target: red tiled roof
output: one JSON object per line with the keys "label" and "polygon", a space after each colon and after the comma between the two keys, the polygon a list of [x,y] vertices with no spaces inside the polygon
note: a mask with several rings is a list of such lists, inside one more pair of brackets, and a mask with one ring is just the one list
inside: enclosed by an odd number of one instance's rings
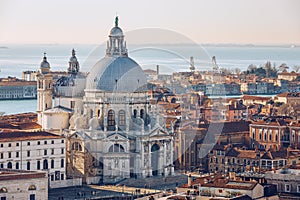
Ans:
{"label": "red tiled roof", "polygon": [[0,142],[18,141],[31,140],[51,139],[56,139],[63,138],[65,137],[57,135],[47,132],[43,131],[37,132],[30,132],[18,131],[15,131],[11,132],[1,132],[0,135]]}

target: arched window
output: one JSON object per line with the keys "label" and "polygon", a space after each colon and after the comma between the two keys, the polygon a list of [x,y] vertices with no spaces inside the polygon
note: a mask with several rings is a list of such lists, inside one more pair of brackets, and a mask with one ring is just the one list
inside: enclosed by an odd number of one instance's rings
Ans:
{"label": "arched window", "polygon": [[134,109],[133,114],[133,118],[137,118],[137,111],[138,110]]}
{"label": "arched window", "polygon": [[115,114],[113,110],[109,110],[108,113],[108,120],[107,118],[108,122],[108,130],[115,130]]}
{"label": "arched window", "polygon": [[269,141],[272,141],[272,134],[270,132],[269,137]]}
{"label": "arched window", "polygon": [[28,160],[27,165],[27,170],[30,170],[30,162]]}
{"label": "arched window", "polygon": [[19,169],[19,162],[16,162],[16,169]]}
{"label": "arched window", "polygon": [[119,144],[113,144],[115,145],[111,145],[109,149],[109,152],[124,152],[125,151],[123,146]]}
{"label": "arched window", "polygon": [[252,133],[252,137],[255,141],[255,132]]}
{"label": "arched window", "polygon": [[51,163],[51,168],[54,168],[54,160],[52,158]]}
{"label": "arched window", "polygon": [[278,134],[276,134],[275,136],[275,140],[277,143],[278,139]]}
{"label": "arched window", "polygon": [[6,187],[2,187],[0,190],[0,193],[7,193],[8,192]]}
{"label": "arched window", "polygon": [[78,151],[82,151],[82,147],[78,142],[74,142],[72,145],[72,150]]}
{"label": "arched window", "polygon": [[259,135],[259,139],[261,142],[262,138],[262,133],[260,133]]}
{"label": "arched window", "polygon": [[118,116],[119,123],[118,121],[119,126],[125,126],[125,111],[124,110],[120,110],[119,113],[119,118]]}
{"label": "arched window", "polygon": [[36,190],[36,186],[34,185],[30,185],[28,189],[29,190]]}
{"label": "arched window", "polygon": [[46,158],[43,162],[43,169],[48,169],[48,162]]}
{"label": "arched window", "polygon": [[264,141],[267,141],[267,133],[264,133]]}
{"label": "arched window", "polygon": [[9,162],[8,161],[7,168],[12,169],[12,164],[13,163]]}
{"label": "arched window", "polygon": [[144,109],[141,109],[140,112],[140,118],[144,119],[144,114],[145,116],[144,112]]}
{"label": "arched window", "polygon": [[37,164],[37,170],[40,170],[40,161],[38,159]]}

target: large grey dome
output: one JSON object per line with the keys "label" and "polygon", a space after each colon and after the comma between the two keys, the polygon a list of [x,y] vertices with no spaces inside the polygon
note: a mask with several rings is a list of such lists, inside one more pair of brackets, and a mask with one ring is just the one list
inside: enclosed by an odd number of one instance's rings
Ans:
{"label": "large grey dome", "polygon": [[89,90],[96,90],[112,92],[133,92],[145,90],[147,83],[146,76],[141,68],[135,61],[130,58],[126,56],[122,57],[123,56],[117,57],[109,57],[107,56],[97,62],[91,70],[87,78],[86,89]]}

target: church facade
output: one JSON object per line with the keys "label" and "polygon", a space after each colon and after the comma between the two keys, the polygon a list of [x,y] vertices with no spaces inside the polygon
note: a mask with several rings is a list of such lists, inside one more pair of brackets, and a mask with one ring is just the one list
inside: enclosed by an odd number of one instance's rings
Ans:
{"label": "church facade", "polygon": [[[142,69],[134,60],[129,57],[122,29],[118,25],[118,18],[116,17],[115,25],[110,32],[105,57],[98,61],[92,68],[87,77],[80,76],[79,65],[74,50],[70,59],[68,71],[69,75],[58,80],[55,87],[55,107],[48,107],[47,98],[49,97],[47,87],[38,89],[38,101],[39,121],[46,130],[58,130],[67,137],[67,173],[70,178],[82,177],[88,183],[114,183],[123,179],[132,177],[139,178],[153,176],[168,176],[174,174],[173,159],[173,137],[166,129],[164,120],[158,113],[156,106],[151,105],[148,93],[146,77]],[[44,82],[47,77],[47,72],[38,76],[38,82]]]}

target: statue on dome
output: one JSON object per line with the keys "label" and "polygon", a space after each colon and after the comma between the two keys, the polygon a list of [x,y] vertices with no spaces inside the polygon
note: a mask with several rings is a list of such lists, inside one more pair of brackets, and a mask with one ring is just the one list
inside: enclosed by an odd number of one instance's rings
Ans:
{"label": "statue on dome", "polygon": [[115,21],[115,26],[118,27],[118,20],[119,22],[118,16],[116,16]]}

